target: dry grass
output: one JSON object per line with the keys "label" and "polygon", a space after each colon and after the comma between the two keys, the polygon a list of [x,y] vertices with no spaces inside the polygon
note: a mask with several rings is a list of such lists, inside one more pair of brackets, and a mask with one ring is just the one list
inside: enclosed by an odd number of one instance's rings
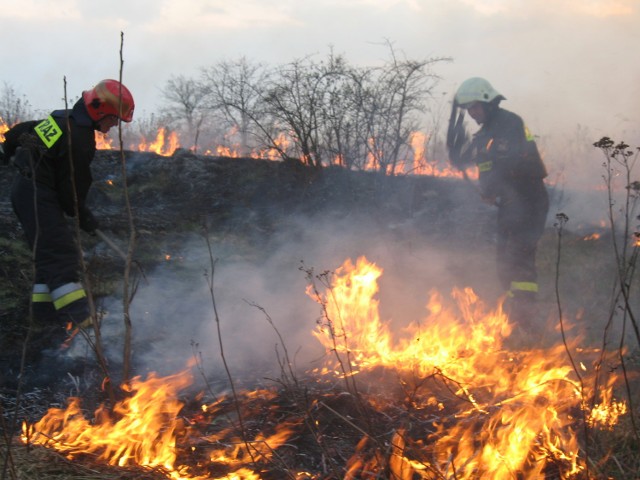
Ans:
{"label": "dry grass", "polygon": [[[1,478],[9,480],[66,480],[70,479],[77,480],[163,480],[167,478],[162,472],[151,472],[141,468],[125,467],[117,467],[101,464],[88,457],[84,457],[74,461],[68,459],[55,451],[39,446],[27,446],[16,440],[12,445],[10,451],[10,460],[6,475]],[[7,451],[6,444],[2,444],[3,458]]]}

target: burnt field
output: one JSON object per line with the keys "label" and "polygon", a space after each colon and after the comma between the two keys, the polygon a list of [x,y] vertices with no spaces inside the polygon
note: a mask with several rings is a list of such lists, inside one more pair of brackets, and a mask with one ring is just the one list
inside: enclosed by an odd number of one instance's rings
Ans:
{"label": "burnt field", "polygon": [[[136,233],[131,283],[136,287],[131,301],[133,386],[116,387],[122,377],[124,260],[114,246],[125,252],[130,234],[120,153],[100,151],[93,166],[94,186],[89,202],[108,240],[82,234],[81,241],[117,399],[99,389],[104,376],[87,345],[75,347],[61,367],[29,365],[38,352],[36,340],[27,343],[25,374],[17,397],[15,381],[29,324],[28,296],[31,286],[30,256],[7,199],[13,172],[6,166],[0,170],[3,197],[0,203],[0,299],[4,478],[305,478],[309,479],[360,478],[636,478],[640,473],[637,461],[638,432],[632,420],[639,387],[637,342],[620,309],[612,308],[616,275],[611,232],[599,225],[606,212],[594,213],[594,223],[571,224],[601,191],[569,203],[570,194],[550,187],[552,205],[538,257],[541,288],[538,317],[532,320],[536,334],[526,338],[510,338],[507,320],[496,313],[501,295],[495,276],[493,223],[496,212],[480,202],[472,184],[461,179],[420,176],[382,176],[372,172],[349,172],[339,168],[312,169],[299,163],[197,156],[181,150],[170,157],[125,151],[127,187]],[[159,424],[152,433],[139,434],[122,421],[133,413],[132,399],[162,407],[137,423]],[[66,412],[79,423],[63,422],[55,411],[19,440],[19,422],[37,423],[51,406],[66,409],[69,396],[81,399]],[[139,436],[157,439],[151,451],[174,451],[153,461],[134,441]],[[121,431],[106,444],[131,446],[105,454],[100,426]],[[556,213],[567,214],[567,224],[557,225]],[[80,439],[76,431],[91,432],[93,441]]]}

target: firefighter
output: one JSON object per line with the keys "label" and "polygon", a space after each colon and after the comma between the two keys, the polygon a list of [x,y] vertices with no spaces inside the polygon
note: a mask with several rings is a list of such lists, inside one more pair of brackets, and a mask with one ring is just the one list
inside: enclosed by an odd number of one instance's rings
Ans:
{"label": "firefighter", "polygon": [[454,102],[481,126],[458,158],[452,159],[459,169],[475,164],[478,170],[480,195],[485,202],[497,206],[497,266],[498,276],[506,294],[505,308],[512,321],[524,331],[531,331],[538,289],[536,263],[537,244],[544,230],[549,206],[549,196],[543,180],[548,174],[533,137],[519,116],[500,107],[500,102],[506,99],[484,78],[474,77],[466,80],[460,85],[455,95]]}
{"label": "firefighter", "polygon": [[118,81],[108,79],[99,82],[92,89],[85,91],[71,109],[53,111],[45,120],[24,122],[15,126],[6,133],[4,146],[5,154],[17,169],[11,190],[12,207],[24,231],[35,260],[35,276],[32,294],[33,315],[40,325],[48,325],[51,329],[48,334],[50,347],[54,349],[62,345],[70,325],[80,325],[91,316],[86,293],[81,282],[79,259],[80,252],[75,240],[74,231],[66,217],[75,217],[77,212],[80,229],[93,235],[99,224],[85,202],[93,179],[90,166],[96,152],[95,131],[106,133],[120,121],[130,122],[133,116],[134,100],[128,89]]}

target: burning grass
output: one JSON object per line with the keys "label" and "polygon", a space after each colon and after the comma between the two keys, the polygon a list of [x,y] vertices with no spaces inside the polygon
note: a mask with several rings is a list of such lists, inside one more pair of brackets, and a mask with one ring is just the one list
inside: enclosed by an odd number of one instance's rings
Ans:
{"label": "burning grass", "polygon": [[[124,398],[111,408],[102,405],[91,416],[82,410],[80,399],[71,399],[67,408],[52,409],[38,421],[24,426],[22,442],[28,445],[42,445],[59,452],[64,458],[92,469],[94,465],[110,465],[126,479],[131,468],[175,479],[427,479],[601,479],[606,468],[615,463],[625,479],[638,460],[614,456],[598,439],[613,439],[616,425],[629,421],[627,403],[617,398],[620,378],[614,368],[603,373],[602,366],[616,363],[596,349],[579,349],[576,345],[513,349],[506,346],[512,327],[500,307],[488,309],[471,290],[453,291],[453,303],[434,293],[429,302],[427,319],[408,325],[402,333],[393,333],[379,317],[376,295],[381,268],[361,257],[355,264],[347,260],[335,273],[310,274],[309,295],[322,306],[323,315],[313,336],[324,345],[328,353],[325,366],[298,379],[283,375],[279,387],[241,391],[232,397],[205,390],[194,395],[190,370],[166,377],[135,378],[125,389]],[[568,347],[581,367],[577,372],[568,361]]]}
{"label": "burning grass", "polygon": [[[470,403],[453,392],[449,381],[435,376],[423,381],[418,390],[429,393],[424,397],[415,395],[416,386],[403,383],[388,369],[376,369],[362,376],[361,386],[369,386],[372,391],[355,395],[329,386],[311,378],[302,381],[303,389],[260,390],[241,393],[237,400],[241,406],[242,428],[239,423],[234,400],[230,398],[185,400],[176,418],[169,418],[160,431],[167,432],[178,421],[181,427],[175,430],[175,467],[155,465],[141,466],[120,456],[110,461],[121,465],[108,468],[102,456],[108,451],[112,452],[122,444],[105,445],[94,438],[93,429],[103,429],[106,425],[118,427],[119,422],[100,415],[89,421],[81,420],[82,432],[75,439],[69,423],[58,431],[33,437],[33,441],[60,452],[52,465],[39,447],[29,451],[36,455],[28,458],[25,448],[16,447],[24,456],[15,459],[16,463],[28,462],[36,469],[42,467],[45,474],[63,472],[67,475],[54,478],[134,478],[259,479],[304,478],[308,479],[357,478],[517,478],[511,475],[488,475],[479,471],[463,477],[464,464],[458,466],[459,475],[446,474],[441,466],[448,464],[453,469],[455,454],[465,452],[470,462],[479,460],[495,432],[509,426],[503,421],[492,430],[487,422],[495,412],[527,407],[529,401],[514,395],[512,409],[493,404],[490,410],[469,415]],[[572,460],[556,451],[545,451],[541,436],[537,447],[528,452],[527,469],[543,471],[536,476],[519,474],[518,478],[598,478],[591,467],[592,476],[570,475]],[[52,411],[33,427],[36,431],[54,418],[60,418],[57,411]],[[580,414],[575,408],[576,417],[568,429],[580,429]],[[449,456],[442,457],[440,441],[449,442]],[[80,414],[76,405],[65,413],[70,418]],[[449,440],[463,429],[467,433],[455,443]],[[512,449],[522,448],[522,443],[512,443]],[[612,434],[604,428],[598,435]],[[128,443],[136,448],[142,445],[138,443]],[[109,477],[115,471],[122,476]],[[554,406],[547,405],[551,415]],[[76,442],[82,436],[85,444]]]}
{"label": "burning grass", "polygon": [[115,471],[112,467],[87,459],[82,462],[68,460],[65,456],[52,449],[40,448],[30,448],[23,446],[15,446],[12,450],[12,467],[7,477],[23,480],[149,480],[164,480],[167,476],[160,472],[154,473],[139,467],[119,468]]}

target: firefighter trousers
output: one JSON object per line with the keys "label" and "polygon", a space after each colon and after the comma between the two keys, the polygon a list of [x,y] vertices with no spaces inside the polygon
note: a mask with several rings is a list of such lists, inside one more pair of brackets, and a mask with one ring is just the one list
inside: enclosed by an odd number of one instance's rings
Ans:
{"label": "firefighter trousers", "polygon": [[25,233],[29,246],[35,254],[35,275],[32,296],[34,315],[47,322],[57,321],[63,327],[69,322],[79,324],[90,315],[85,291],[80,281],[79,250],[75,238],[58,200],[55,190],[35,182],[27,176],[18,173],[13,182],[11,192],[12,207]]}
{"label": "firefighter trousers", "polygon": [[499,279],[508,296],[515,322],[527,321],[526,316],[531,315],[532,306],[536,300],[538,290],[536,260],[536,255],[538,243],[544,231],[549,207],[548,193],[544,185],[541,181],[540,184],[515,200],[507,201],[500,205],[498,212],[497,241],[497,267]]}

